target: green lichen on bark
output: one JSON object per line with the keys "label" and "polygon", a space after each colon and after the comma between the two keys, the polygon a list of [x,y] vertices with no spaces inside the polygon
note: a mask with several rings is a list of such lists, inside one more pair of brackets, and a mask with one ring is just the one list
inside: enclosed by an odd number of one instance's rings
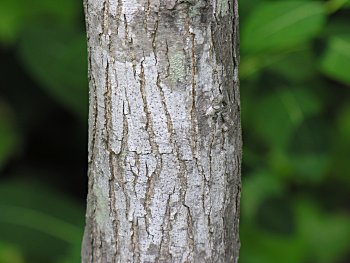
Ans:
{"label": "green lichen on bark", "polygon": [[182,81],[186,77],[185,58],[185,57],[183,53],[184,52],[178,51],[169,56],[170,70],[170,76],[173,82]]}
{"label": "green lichen on bark", "polygon": [[202,9],[206,7],[206,1],[204,0],[200,0],[198,1],[194,4],[194,5],[190,7],[190,11],[189,15],[191,18],[201,15],[201,13]]}
{"label": "green lichen on bark", "polygon": [[231,0],[218,0],[217,5],[217,14],[218,14],[222,17],[228,14],[228,11],[230,11],[229,1]]}

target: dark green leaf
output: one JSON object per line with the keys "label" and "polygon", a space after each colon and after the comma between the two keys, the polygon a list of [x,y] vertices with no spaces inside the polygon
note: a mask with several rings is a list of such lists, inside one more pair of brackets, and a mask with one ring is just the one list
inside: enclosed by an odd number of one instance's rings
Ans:
{"label": "dark green leaf", "polygon": [[74,263],[81,262],[81,244],[77,244],[73,246],[72,246],[62,258],[57,261],[59,263]]}
{"label": "dark green leaf", "polygon": [[74,203],[71,199],[68,199],[52,190],[48,185],[37,183],[22,181],[12,181],[8,182],[2,182],[0,186],[0,234],[1,240],[18,245],[25,253],[33,254],[40,258],[49,258],[54,255],[61,254],[72,246],[80,244],[82,236],[84,217],[83,208]]}
{"label": "dark green leaf", "polygon": [[321,61],[321,68],[322,72],[331,78],[338,80],[346,84],[350,85],[349,63],[350,59],[350,38],[345,38],[335,37],[330,39],[328,47]]}
{"label": "dark green leaf", "polygon": [[88,100],[87,63],[86,41],[85,34],[78,31],[74,31],[72,27],[58,25],[56,24],[39,24],[34,27],[28,28],[22,39],[20,47],[20,55],[28,70],[41,85],[45,89],[65,106],[72,110],[84,118],[86,117]]}
{"label": "dark green leaf", "polygon": [[10,112],[9,108],[3,103],[0,100],[0,171],[6,163],[9,158],[16,152],[17,148],[19,145],[19,140],[20,140],[18,132],[16,128],[15,127],[13,117],[14,117]]}
{"label": "dark green leaf", "polygon": [[266,2],[260,5],[253,11],[243,27],[242,32],[242,50],[248,53],[286,49],[311,39],[317,35],[321,30],[325,20],[326,16],[325,10],[321,2],[282,1],[280,2]]}
{"label": "dark green leaf", "polygon": [[295,218],[294,213],[290,204],[290,199],[283,197],[270,197],[263,201],[258,210],[255,220],[256,224],[262,229],[269,232],[283,236],[293,236],[295,231]]}
{"label": "dark green leaf", "polygon": [[279,148],[272,150],[266,157],[269,167],[269,169],[274,172],[273,173],[282,178],[289,178],[293,176],[293,166],[291,162],[289,157],[285,151],[285,149],[277,149]]}
{"label": "dark green leaf", "polygon": [[350,187],[350,176],[348,176],[350,173],[350,167],[348,163],[350,154],[350,105],[345,105],[347,106],[340,110],[338,114],[336,128],[332,137],[332,170],[337,172],[335,173],[340,179],[346,185]]}
{"label": "dark green leaf", "polygon": [[266,171],[257,171],[243,178],[243,186],[244,190],[242,193],[242,216],[244,216],[245,220],[253,219],[257,211],[260,204],[268,197],[277,195],[283,192],[284,187],[277,177],[270,172]]}
{"label": "dark green leaf", "polygon": [[0,3],[0,41],[7,43],[12,42],[16,38],[19,33],[20,29],[22,26],[25,15],[25,9],[21,7],[20,1],[12,0],[2,0]]}
{"label": "dark green leaf", "polygon": [[[0,241],[0,262],[3,263],[24,263],[24,259],[22,254],[19,248],[13,245]],[[1,237],[0,239],[1,241]]]}
{"label": "dark green leaf", "polygon": [[298,178],[294,178],[297,180],[316,183],[320,182],[323,179],[330,164],[329,156],[325,154],[320,154],[314,153],[316,154],[305,154],[290,156],[290,160],[293,165],[294,170],[296,175],[298,175]]}
{"label": "dark green leaf", "polygon": [[333,13],[339,10],[344,7],[349,6],[350,2],[349,0],[331,0],[326,2],[326,8],[329,13]]}
{"label": "dark green leaf", "polygon": [[314,56],[312,52],[311,48],[307,47],[302,49],[296,50],[287,54],[282,58],[274,63],[272,63],[265,68],[268,70],[270,70],[283,76],[290,81],[293,81],[293,83],[299,82],[303,82],[307,79],[313,76],[316,72]]}
{"label": "dark green leaf", "polygon": [[81,5],[79,1],[71,0],[62,0],[58,2],[43,0],[30,1],[22,0],[0,0],[0,42],[9,43],[14,41],[18,36],[22,28],[40,17],[45,17],[45,19],[50,19],[60,21],[60,23],[66,23],[71,24],[78,16],[79,12],[81,9]]}
{"label": "dark green leaf", "polygon": [[349,16],[335,16],[326,24],[322,34],[323,38],[327,39],[331,37],[341,37],[341,38],[345,37],[345,38],[349,36],[350,34],[350,30],[349,26],[350,20]]}
{"label": "dark green leaf", "polygon": [[340,137],[340,142],[344,142],[342,143],[347,144],[350,146],[350,106],[348,105],[341,110],[337,120],[337,131]]}
{"label": "dark green leaf", "polygon": [[299,224],[299,234],[305,242],[310,257],[314,258],[314,262],[329,263],[338,262],[348,251],[350,240],[350,219],[346,215],[326,214],[320,210],[315,203],[305,198],[298,201],[296,207]]}
{"label": "dark green leaf", "polygon": [[242,246],[240,253],[240,263],[272,263],[278,262],[289,263],[304,262],[303,259],[305,258],[306,250],[305,246],[300,238],[293,236],[283,236],[264,231],[250,225],[246,225],[244,221],[241,222],[240,233]]}
{"label": "dark green leaf", "polygon": [[262,98],[255,109],[254,123],[255,127],[253,132],[264,139],[267,144],[271,147],[276,147],[281,149],[287,146],[296,127],[298,127],[306,117],[316,113],[320,110],[321,105],[318,98],[306,88],[284,88]]}

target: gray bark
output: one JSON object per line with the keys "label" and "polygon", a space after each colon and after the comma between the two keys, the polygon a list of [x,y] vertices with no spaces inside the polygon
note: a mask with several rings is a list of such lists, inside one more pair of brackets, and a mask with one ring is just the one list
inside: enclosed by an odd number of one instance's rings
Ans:
{"label": "gray bark", "polygon": [[89,179],[86,222],[82,253],[82,262],[237,262],[239,247],[238,227],[239,216],[241,150],[241,136],[238,79],[238,23],[237,2],[233,0],[85,0],[85,7],[89,55],[90,104],[89,115]]}

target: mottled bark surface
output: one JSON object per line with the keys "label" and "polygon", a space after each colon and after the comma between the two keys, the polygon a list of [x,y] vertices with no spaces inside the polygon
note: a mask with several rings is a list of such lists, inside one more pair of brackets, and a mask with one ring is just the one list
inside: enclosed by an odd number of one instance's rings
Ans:
{"label": "mottled bark surface", "polygon": [[87,217],[82,254],[82,262],[237,262],[239,247],[238,227],[239,214],[241,150],[241,137],[238,80],[238,24],[237,3],[233,0],[86,0],[85,5],[89,55],[90,101],[89,130],[89,189],[87,205]]}

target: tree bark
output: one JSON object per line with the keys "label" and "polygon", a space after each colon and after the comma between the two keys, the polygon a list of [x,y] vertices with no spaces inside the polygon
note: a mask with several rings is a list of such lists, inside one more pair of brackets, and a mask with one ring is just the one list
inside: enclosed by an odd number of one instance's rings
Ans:
{"label": "tree bark", "polygon": [[90,93],[89,124],[89,179],[86,224],[82,253],[82,262],[237,262],[239,249],[238,225],[239,217],[241,151],[241,136],[238,73],[238,16],[236,0],[85,0],[85,10],[88,40]]}

